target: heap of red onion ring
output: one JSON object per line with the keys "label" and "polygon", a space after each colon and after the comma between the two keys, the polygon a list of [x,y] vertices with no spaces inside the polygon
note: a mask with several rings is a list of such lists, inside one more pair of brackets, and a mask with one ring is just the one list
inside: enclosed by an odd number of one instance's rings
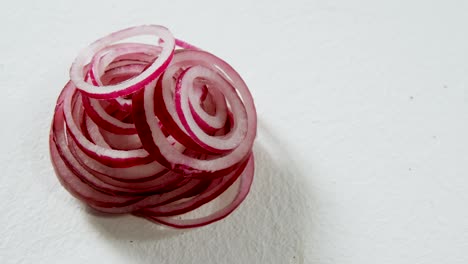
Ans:
{"label": "heap of red onion ring", "polygon": [[[57,101],[50,134],[50,150],[52,162],[60,182],[72,195],[98,211],[118,214],[131,213],[171,227],[186,228],[202,226],[224,218],[237,208],[248,194],[254,176],[254,162],[252,150],[257,124],[254,102],[245,82],[231,66],[219,58],[192,45],[174,38],[166,27],[154,25],[144,25],[115,32],[94,42],[78,55],[70,68],[70,81],[66,84]],[[156,37],[155,43],[147,44],[126,41],[133,36],[148,35]]]}

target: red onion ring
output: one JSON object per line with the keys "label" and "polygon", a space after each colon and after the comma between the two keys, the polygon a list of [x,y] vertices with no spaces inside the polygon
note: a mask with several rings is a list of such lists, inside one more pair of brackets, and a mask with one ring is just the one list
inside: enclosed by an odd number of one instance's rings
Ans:
{"label": "red onion ring", "polygon": [[[70,70],[70,76],[71,80],[79,89],[90,97],[104,99],[112,99],[120,96],[124,96],[132,93],[144,87],[153,80],[157,78],[165,69],[171,60],[175,46],[175,40],[167,28],[155,25],[143,25],[145,26],[133,27],[115,32],[94,42],[80,53],[73,63]],[[140,35],[157,35],[161,40],[158,44],[162,50],[157,59],[143,72],[136,78],[129,79],[119,84],[103,86],[96,86],[85,81],[85,75],[84,68],[91,60],[95,53],[113,43]]]}
{"label": "red onion ring", "polygon": [[[247,126],[245,137],[238,147],[232,149],[225,155],[221,155],[209,160],[203,160],[185,155],[170,145],[158,124],[156,116],[155,109],[160,110],[161,104],[155,105],[155,86],[149,86],[137,92],[133,97],[134,116],[135,125],[145,148],[149,152],[162,164],[168,165],[173,169],[185,173],[202,173],[226,170],[230,169],[247,157],[252,148],[254,140],[256,136],[256,112],[252,97],[247,87],[242,79],[232,67],[225,62],[211,54],[203,51],[184,50],[176,54],[172,65],[178,66],[179,59],[185,66],[194,64],[202,66],[215,72],[222,76],[235,90],[242,98],[247,121],[240,117],[235,116],[234,124],[246,122]],[[171,126],[172,131],[184,131],[177,123],[177,126]],[[172,112],[168,115],[175,116]],[[177,113],[179,119],[181,113]],[[234,145],[227,147],[236,147]],[[163,122],[163,126],[167,123]]]}
{"label": "red onion ring", "polygon": [[[71,194],[91,207],[102,212],[118,214],[130,213],[158,223],[177,228],[199,227],[222,219],[235,210],[247,196],[254,177],[254,161],[252,149],[256,135],[257,117],[252,97],[244,81],[232,67],[221,59],[186,42],[174,38],[164,26],[145,25],[118,31],[96,41],[78,55],[70,68],[70,79],[58,98],[50,133],[50,147],[51,159],[57,176],[62,184]],[[153,45],[137,43],[116,43],[138,35],[154,35],[159,38]]]}

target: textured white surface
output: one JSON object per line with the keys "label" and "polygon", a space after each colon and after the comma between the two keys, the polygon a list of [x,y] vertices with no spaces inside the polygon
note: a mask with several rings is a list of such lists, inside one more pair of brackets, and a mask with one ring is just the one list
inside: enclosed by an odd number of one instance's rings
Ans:
{"label": "textured white surface", "polygon": [[[322,264],[375,263],[468,263],[468,54],[468,1],[348,1],[344,0],[236,1],[116,1],[17,1],[0,2],[0,86],[2,90],[1,116],[0,249],[0,263],[318,263]],[[47,152],[47,135],[56,97],[67,79],[69,66],[79,50],[95,39],[113,30],[144,23],[153,23],[167,25],[174,34],[214,53],[228,61],[239,71],[251,88],[257,105],[259,117],[259,135],[255,150],[258,167],[252,191],[244,204],[226,220],[204,228],[183,232],[169,232],[143,220],[129,216],[111,218],[94,215],[64,191],[54,176]]]}

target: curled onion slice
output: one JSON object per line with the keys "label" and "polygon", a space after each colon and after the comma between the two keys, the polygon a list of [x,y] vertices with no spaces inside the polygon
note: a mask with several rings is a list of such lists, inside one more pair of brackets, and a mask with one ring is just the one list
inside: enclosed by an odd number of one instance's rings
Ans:
{"label": "curled onion slice", "polygon": [[[168,125],[175,138],[191,148],[193,141],[197,143],[195,137],[179,137],[178,135],[186,133],[186,125],[181,125],[181,112],[176,110],[176,100],[172,101],[168,98],[163,100],[166,107],[156,104],[154,99],[157,95],[158,86],[149,86],[137,92],[133,97],[134,118],[136,128],[145,148],[162,163],[167,164],[173,169],[185,173],[193,173],[197,174],[224,170],[228,170],[243,161],[251,150],[256,136],[256,112],[252,97],[245,83],[235,70],[227,63],[208,52],[191,50],[185,50],[177,53],[170,67],[186,67],[192,65],[198,65],[211,70],[221,76],[231,88],[230,92],[234,98],[234,93],[240,94],[242,101],[242,105],[238,104],[231,106],[236,113],[245,112],[245,115],[233,116],[234,128],[246,123],[243,139],[237,147],[233,144],[228,145],[225,149],[212,148],[219,151],[230,150],[225,154],[216,156],[211,159],[199,159],[182,153],[169,144],[159,125],[157,117],[160,110],[163,114],[171,116],[165,120],[161,120],[163,126]],[[216,146],[216,138],[212,138],[205,142],[209,147]],[[165,73],[162,78],[163,82],[168,78]],[[179,76],[175,82],[184,78]],[[161,84],[170,86],[171,82]],[[167,119],[174,121],[166,123]],[[206,150],[203,145],[199,147]],[[230,137],[229,132],[226,137]],[[190,117],[186,114],[185,118]]]}
{"label": "curled onion slice", "polygon": [[[73,63],[70,70],[70,77],[72,81],[78,88],[89,96],[94,98],[107,99],[112,99],[120,96],[124,96],[132,93],[142,88],[150,82],[158,77],[165,69],[171,60],[175,46],[175,39],[166,27],[154,25],[143,25],[145,26],[133,27],[115,32],[105,37],[94,42],[80,53]],[[157,43],[162,50],[158,57],[146,70],[136,77],[115,85],[97,86],[89,83],[85,81],[86,74],[84,71],[85,66],[90,62],[96,52],[116,42],[140,35],[154,35],[158,37],[162,40]]]}

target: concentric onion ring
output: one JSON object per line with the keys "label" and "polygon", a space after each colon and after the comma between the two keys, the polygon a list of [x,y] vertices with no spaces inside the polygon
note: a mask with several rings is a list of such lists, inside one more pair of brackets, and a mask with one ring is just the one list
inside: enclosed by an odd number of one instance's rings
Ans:
{"label": "concentric onion ring", "polygon": [[[153,25],[146,25],[118,31],[96,41],[78,55],[70,70],[70,80],[58,98],[50,134],[50,152],[55,171],[62,184],[70,193],[96,210],[108,213],[132,213],[158,223],[178,228],[187,228],[201,226],[217,221],[225,217],[238,207],[248,194],[254,176],[254,163],[252,148],[256,134],[256,113],[254,103],[248,88],[237,72],[223,60],[188,43],[175,39],[165,27]],[[151,44],[127,42],[122,44],[117,42],[139,35],[156,35],[159,39]]]}

